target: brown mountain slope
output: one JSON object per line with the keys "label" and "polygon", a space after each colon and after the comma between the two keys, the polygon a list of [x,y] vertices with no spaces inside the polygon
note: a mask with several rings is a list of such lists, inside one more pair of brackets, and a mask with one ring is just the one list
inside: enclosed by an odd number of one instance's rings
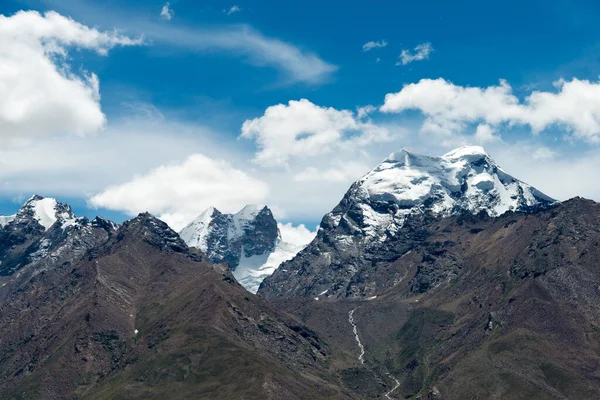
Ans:
{"label": "brown mountain slope", "polygon": [[354,398],[341,389],[334,374],[329,372],[330,349],[317,335],[294,320],[274,310],[261,299],[244,291],[227,272],[206,262],[201,255],[190,251],[176,234],[160,221],[146,213],[123,225],[107,243],[90,251],[80,261],[61,265],[33,276],[2,296],[4,300],[0,307],[0,397],[8,399],[146,399],[150,398],[295,399]]}
{"label": "brown mountain slope", "polygon": [[[340,360],[347,361],[348,353],[354,357],[353,366],[341,361],[336,362],[345,383],[363,398],[380,398],[388,391],[388,398],[473,399],[600,399],[600,205],[592,201],[573,199],[544,211],[528,214],[508,214],[495,219],[484,216],[467,216],[436,220],[423,220],[424,240],[386,268],[379,268],[394,285],[391,289],[370,300],[328,300],[323,296],[318,300],[290,300],[277,302],[278,306],[297,315],[310,327],[331,343]],[[347,315],[352,308],[359,338],[365,348],[364,365],[357,358],[360,352]]]}

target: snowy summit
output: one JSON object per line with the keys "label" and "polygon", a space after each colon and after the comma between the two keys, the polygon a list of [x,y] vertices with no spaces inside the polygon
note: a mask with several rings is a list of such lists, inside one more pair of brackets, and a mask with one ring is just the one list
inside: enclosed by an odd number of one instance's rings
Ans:
{"label": "snowy summit", "polygon": [[[479,146],[464,146],[449,152],[440,157],[418,155],[403,149],[388,156],[384,161],[358,181],[354,183],[344,198],[343,203],[350,203],[360,217],[361,230],[368,236],[378,236],[386,232],[393,232],[400,228],[407,215],[416,212],[428,212],[441,216],[449,216],[466,210],[475,214],[483,211],[492,216],[498,216],[508,211],[522,211],[542,205],[553,204],[554,200],[531,186],[509,175]],[[344,218],[349,217],[342,212],[343,208],[337,207],[328,215],[335,227]]]}

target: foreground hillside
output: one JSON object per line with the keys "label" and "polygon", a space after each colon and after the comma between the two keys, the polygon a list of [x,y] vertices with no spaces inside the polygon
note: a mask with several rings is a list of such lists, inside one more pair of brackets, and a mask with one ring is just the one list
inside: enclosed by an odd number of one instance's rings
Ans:
{"label": "foreground hillside", "polygon": [[[39,247],[47,234],[59,239],[64,252],[47,254],[43,259],[29,258],[30,263],[16,273],[4,277],[0,293],[0,399],[143,399],[188,398],[223,399],[323,399],[354,398],[338,385],[336,375],[329,372],[330,349],[317,335],[294,320],[274,310],[261,299],[247,292],[237,284],[227,269],[216,267],[205,260],[203,255],[190,250],[175,232],[149,214],[143,214],[120,227],[87,225],[79,231],[67,231],[66,238],[53,235],[53,229],[63,229],[58,225],[39,230],[21,248]],[[94,237],[98,240],[83,254],[73,251],[84,237]],[[14,259],[17,247],[6,253]],[[28,225],[35,226],[36,218],[31,217]]]}
{"label": "foreground hillside", "polygon": [[[535,213],[509,213],[497,218],[491,218],[485,214],[456,216],[444,219],[420,218],[420,242],[386,268],[386,277],[394,283],[392,288],[374,298],[359,300],[327,300],[326,295],[317,300],[278,300],[278,306],[298,315],[308,326],[330,341],[338,354],[353,355],[354,365],[340,371],[346,386],[354,389],[361,398],[377,398],[385,389],[389,398],[454,399],[600,399],[600,205],[592,201],[574,199]],[[361,352],[357,337],[364,349],[364,356],[359,360]],[[356,324],[356,338],[351,325]]]}

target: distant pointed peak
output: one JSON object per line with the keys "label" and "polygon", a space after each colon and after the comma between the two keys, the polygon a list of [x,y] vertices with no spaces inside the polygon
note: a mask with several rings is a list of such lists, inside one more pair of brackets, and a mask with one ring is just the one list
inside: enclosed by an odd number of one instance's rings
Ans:
{"label": "distant pointed peak", "polygon": [[151,228],[151,230],[173,230],[165,222],[156,217],[152,214],[148,212],[142,212],[135,217],[123,223],[122,228],[127,231],[130,231],[136,227],[144,227]]}
{"label": "distant pointed peak", "polygon": [[114,231],[118,229],[120,225],[116,223],[99,216],[96,216],[91,222],[92,226],[98,227],[107,228]]}
{"label": "distant pointed peak", "polygon": [[251,204],[244,206],[241,210],[234,214],[234,218],[239,218],[247,220],[255,218],[259,214],[266,211],[270,212],[271,210],[265,205]]}
{"label": "distant pointed peak", "polygon": [[[47,230],[58,220],[58,212],[57,207],[59,203],[53,198],[47,198],[37,195],[33,195],[22,207],[17,213],[17,217],[27,216],[26,218],[32,217]],[[68,211],[70,212],[70,207]]]}
{"label": "distant pointed peak", "polygon": [[150,213],[151,212],[146,211],[141,213],[140,213],[135,217],[128,222],[134,222],[141,221],[159,219]]}
{"label": "distant pointed peak", "polygon": [[222,212],[215,207],[214,206],[210,206],[197,217],[196,220],[200,220],[209,219],[223,214]]}
{"label": "distant pointed peak", "polygon": [[31,196],[25,203],[26,204],[31,203],[29,202],[34,202],[46,199],[44,197],[37,194],[35,194]]}
{"label": "distant pointed peak", "polygon": [[168,224],[148,212],[143,212],[136,217],[124,223],[119,227],[117,239],[122,240],[129,238],[129,240],[142,240],[154,247],[165,250],[180,252],[187,252],[187,246],[175,231],[170,228]]}
{"label": "distant pointed peak", "polygon": [[411,156],[413,155],[405,146],[398,151],[392,153],[383,161],[400,162],[405,162],[406,158]]}

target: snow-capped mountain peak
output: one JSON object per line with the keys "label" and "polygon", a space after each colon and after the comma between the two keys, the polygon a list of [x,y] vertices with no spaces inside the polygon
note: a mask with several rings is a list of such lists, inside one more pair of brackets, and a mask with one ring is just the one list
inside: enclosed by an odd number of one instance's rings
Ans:
{"label": "snow-capped mountain peak", "polygon": [[238,281],[249,291],[256,292],[263,279],[274,271],[282,262],[290,259],[306,245],[299,246],[282,241],[280,231],[271,211],[267,206],[259,205],[249,205],[234,214],[224,214],[212,206],[179,232],[182,239],[191,247],[195,247],[203,251],[212,262],[219,263],[227,263]]}
{"label": "snow-capped mountain peak", "polygon": [[[464,211],[475,213],[483,211],[492,216],[497,216],[509,211],[521,211],[529,208],[551,203],[555,201],[529,185],[514,178],[501,169],[481,146],[464,146],[449,152],[440,157],[427,156],[415,154],[405,149],[391,154],[380,164],[353,185],[343,201],[354,208],[361,217],[359,223],[366,236],[378,236],[386,232],[394,232],[401,226],[406,216],[414,212],[430,212],[437,215],[446,216]],[[339,207],[329,214],[335,226],[344,216]]]}
{"label": "snow-capped mountain peak", "polygon": [[529,185],[516,179],[501,169],[481,146],[464,146],[437,157],[416,154],[406,149],[394,152],[373,169],[353,184],[337,206],[323,218],[316,238],[292,259],[284,264],[261,284],[258,293],[269,299],[285,297],[322,297],[319,293],[327,293],[326,297],[370,297],[405,278],[389,275],[388,266],[411,250],[424,233],[419,227],[430,218],[443,218],[464,213],[478,214],[484,212],[493,218],[509,211],[527,212],[548,206],[555,201]]}
{"label": "snow-capped mountain peak", "polygon": [[66,227],[78,224],[79,220],[73,213],[70,206],[57,202],[57,200],[53,198],[45,198],[38,195],[34,195],[26,202],[9,223],[14,219],[33,218],[46,230],[50,229],[59,220],[62,228],[65,229]]}
{"label": "snow-capped mountain peak", "polygon": [[214,244],[210,244],[217,239],[226,239],[226,241],[232,241],[239,240],[244,234],[245,230],[250,228],[256,219],[261,216],[267,219],[272,219],[272,214],[269,208],[265,206],[253,205],[247,205],[237,213],[233,214],[224,214],[214,207],[210,207],[202,213],[193,221],[181,230],[180,235],[187,244],[191,247],[195,247],[210,255],[212,251],[216,250]]}

